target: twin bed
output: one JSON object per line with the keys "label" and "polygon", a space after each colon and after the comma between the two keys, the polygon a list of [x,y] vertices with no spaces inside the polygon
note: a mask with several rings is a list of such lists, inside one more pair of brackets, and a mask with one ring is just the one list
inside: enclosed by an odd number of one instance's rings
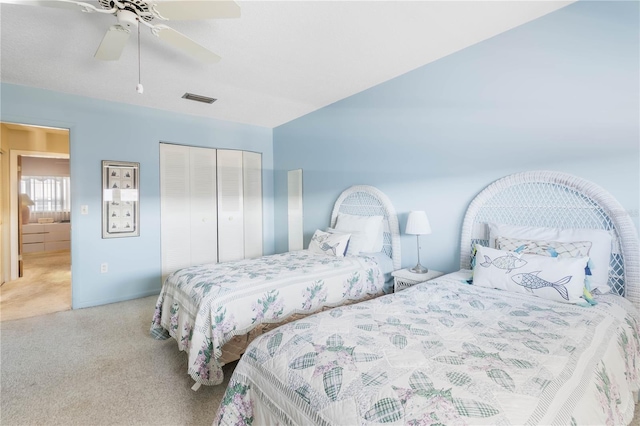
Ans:
{"label": "twin bed", "polygon": [[338,257],[305,250],[218,264],[206,264],[178,270],[167,277],[157,302],[150,332],[157,339],[175,338],[180,350],[188,352],[188,373],[196,381],[195,390],[201,385],[217,385],[223,381],[222,365],[240,358],[246,347],[255,337],[278,325],[321,310],[352,303],[383,295],[389,284],[391,271],[400,268],[400,248],[398,223],[394,207],[384,194],[372,186],[352,186],[344,191],[335,203],[331,218],[331,229],[335,228],[341,214],[357,218],[380,218],[381,249],[377,252],[366,252],[356,256]]}
{"label": "twin bed", "polygon": [[[639,253],[637,231],[620,205],[601,188],[570,175],[548,172],[527,172],[503,178],[480,193],[470,205],[463,224],[461,243],[461,270],[395,294],[337,308],[288,323],[255,339],[235,368],[213,424],[439,424],[628,424],[633,417],[636,393],[640,384],[640,320],[637,309],[640,304]],[[475,244],[489,245],[488,222],[567,229],[584,228],[605,230],[611,239],[609,263],[605,268],[609,294],[589,294],[586,286],[584,304],[561,303],[543,296],[540,287],[527,286],[510,291],[479,287],[478,268],[472,277],[472,251]],[[515,252],[504,257],[520,259],[504,267],[500,274],[510,276],[518,284],[513,266],[521,267],[525,258]],[[553,290],[572,281],[567,277],[548,283],[552,294],[561,294]],[[582,280],[591,265],[584,259]],[[543,276],[539,271],[529,271],[527,275]]]}

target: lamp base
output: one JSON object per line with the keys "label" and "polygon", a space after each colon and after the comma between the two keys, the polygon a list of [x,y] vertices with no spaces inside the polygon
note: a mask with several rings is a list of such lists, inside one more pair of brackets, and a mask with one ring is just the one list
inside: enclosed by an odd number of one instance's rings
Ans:
{"label": "lamp base", "polygon": [[28,224],[30,220],[30,210],[29,206],[22,206],[21,208],[22,224]]}
{"label": "lamp base", "polygon": [[425,274],[429,272],[427,268],[423,267],[419,262],[414,268],[409,269],[411,272],[421,274]]}

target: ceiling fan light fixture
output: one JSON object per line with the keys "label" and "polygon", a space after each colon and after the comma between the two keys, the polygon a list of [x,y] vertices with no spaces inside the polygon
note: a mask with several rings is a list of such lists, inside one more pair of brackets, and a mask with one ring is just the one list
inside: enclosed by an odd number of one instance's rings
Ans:
{"label": "ceiling fan light fixture", "polygon": [[214,103],[217,99],[200,95],[190,93],[186,92],[182,97],[183,98],[189,100],[205,103],[210,104]]}
{"label": "ceiling fan light fixture", "polygon": [[157,2],[157,0],[97,0],[99,4],[94,5],[81,0],[0,0],[0,3],[5,2],[76,10],[91,13],[95,12],[114,15],[119,22],[109,28],[94,56],[99,60],[114,61],[119,59],[132,29],[139,28],[140,23],[150,28],[153,34],[175,48],[191,55],[196,59],[209,64],[218,62],[222,58],[183,34],[163,24],[155,25],[151,23],[154,19],[162,21],[173,20],[196,20],[240,17],[240,7],[232,0],[164,0]]}

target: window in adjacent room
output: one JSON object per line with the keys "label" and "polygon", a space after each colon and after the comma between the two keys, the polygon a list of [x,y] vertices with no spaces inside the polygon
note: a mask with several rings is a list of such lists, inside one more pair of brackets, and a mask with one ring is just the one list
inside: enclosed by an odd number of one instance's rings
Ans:
{"label": "window in adjacent room", "polygon": [[54,222],[64,222],[70,220],[70,177],[50,176],[22,176],[20,185],[22,197],[21,201],[23,205],[29,206],[30,213],[29,218],[29,223],[37,222],[39,218],[52,218]]}

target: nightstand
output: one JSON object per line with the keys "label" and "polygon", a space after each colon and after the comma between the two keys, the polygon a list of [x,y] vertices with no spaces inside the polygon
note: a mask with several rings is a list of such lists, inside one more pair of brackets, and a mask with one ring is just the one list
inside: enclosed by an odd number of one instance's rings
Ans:
{"label": "nightstand", "polygon": [[409,268],[402,269],[392,272],[392,276],[394,277],[394,292],[400,291],[410,287],[416,284],[428,281],[438,277],[444,275],[444,273],[439,271],[430,270],[426,273],[422,274],[418,274],[410,271]]}

